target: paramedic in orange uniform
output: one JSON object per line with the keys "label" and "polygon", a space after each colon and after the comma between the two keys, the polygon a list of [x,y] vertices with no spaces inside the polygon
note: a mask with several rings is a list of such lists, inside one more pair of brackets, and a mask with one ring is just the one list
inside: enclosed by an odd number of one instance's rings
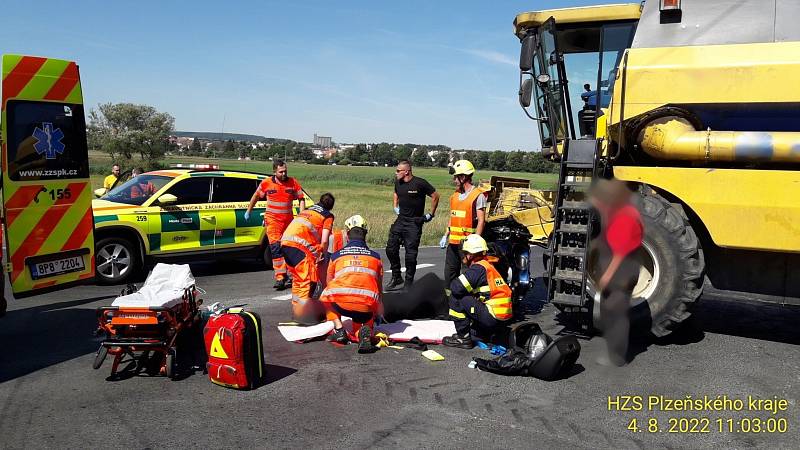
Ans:
{"label": "paramedic in orange uniform", "polygon": [[280,291],[287,287],[287,272],[281,246],[281,238],[293,217],[293,200],[299,200],[301,212],[305,207],[305,200],[301,186],[296,179],[288,176],[287,165],[283,160],[275,160],[273,164],[274,175],[262,181],[252,197],[244,218],[248,221],[255,204],[260,200],[266,198],[267,203],[264,215],[264,223],[271,253],[275,280],[274,288]]}
{"label": "paramedic in orange uniform", "polygon": [[[155,193],[155,186],[151,182],[138,180],[138,182],[131,187],[130,194],[130,198],[139,198],[143,197],[148,198]],[[135,179],[139,176],[143,174],[143,168],[136,168],[132,170],[132,178]]]}
{"label": "paramedic in orange uniform", "polygon": [[300,212],[291,222],[282,236],[281,245],[287,268],[289,273],[293,278],[292,291],[293,320],[302,324],[312,324],[319,323],[322,311],[317,301],[312,299],[312,295],[319,281],[318,266],[323,259],[328,243],[335,215],[331,213],[335,200],[332,194],[325,192],[318,203]]}
{"label": "paramedic in orange uniform", "polygon": [[376,315],[380,314],[381,298],[381,285],[383,277],[383,268],[380,255],[368,248],[366,243],[367,225],[362,216],[356,215],[349,218],[345,224],[348,229],[349,243],[331,256],[326,278],[328,283],[320,298],[326,310],[327,319],[334,322],[334,333],[328,337],[329,341],[345,344],[351,339],[343,327],[341,320],[342,315],[352,318],[353,323],[353,336],[357,336],[359,353],[371,353],[377,348],[372,345],[372,331]]}
{"label": "paramedic in orange uniform", "polygon": [[329,260],[330,256],[343,248],[348,242],[348,229],[341,229],[332,231],[327,248],[327,251],[323,260],[320,264],[319,267],[320,278],[319,289],[324,289],[326,285],[325,273],[327,273]]}

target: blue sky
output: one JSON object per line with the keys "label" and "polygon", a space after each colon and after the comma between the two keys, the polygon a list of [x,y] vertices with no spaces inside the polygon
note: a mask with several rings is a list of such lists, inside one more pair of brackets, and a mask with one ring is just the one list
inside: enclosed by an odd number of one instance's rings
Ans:
{"label": "blue sky", "polygon": [[104,102],[130,102],[152,105],[175,116],[177,130],[221,131],[237,132],[310,141],[314,133],[331,136],[338,142],[380,142],[442,144],[457,148],[534,150],[540,148],[535,123],[526,118],[517,103],[519,42],[512,33],[512,19],[522,11],[610,2],[601,0],[455,1],[227,1],[137,1],[5,1],[0,22],[0,51],[72,59],[80,64],[85,102],[92,107]]}

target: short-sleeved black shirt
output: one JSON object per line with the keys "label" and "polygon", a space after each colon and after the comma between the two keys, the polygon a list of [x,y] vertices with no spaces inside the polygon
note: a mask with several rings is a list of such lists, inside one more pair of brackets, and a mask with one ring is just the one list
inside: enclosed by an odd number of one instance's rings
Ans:
{"label": "short-sleeved black shirt", "polygon": [[405,182],[397,180],[395,184],[395,192],[398,196],[400,212],[400,216],[407,217],[421,217],[425,214],[424,210],[425,206],[426,196],[430,196],[435,192],[435,188],[428,182],[422,178],[414,176],[409,182]]}

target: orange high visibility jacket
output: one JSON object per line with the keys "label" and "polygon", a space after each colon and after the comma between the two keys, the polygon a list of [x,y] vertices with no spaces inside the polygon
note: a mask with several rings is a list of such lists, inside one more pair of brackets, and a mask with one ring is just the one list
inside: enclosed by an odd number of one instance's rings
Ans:
{"label": "orange high visibility jacket", "polygon": [[[485,285],[483,282],[483,277],[476,274],[469,270],[464,274],[460,275],[458,279],[464,287],[466,291],[485,303],[491,315],[498,320],[504,321],[512,318],[512,290],[506,283],[502,277],[492,264],[492,261],[496,261],[496,258],[488,258],[474,263],[485,270]],[[480,280],[471,282],[470,278]]]}
{"label": "orange high visibility jacket", "polygon": [[342,230],[337,230],[331,233],[329,241],[328,250],[328,254],[333,254],[342,249],[349,242],[347,234],[347,230],[341,229]]}
{"label": "orange high visibility jacket", "polygon": [[267,203],[264,216],[266,224],[269,218],[276,220],[289,220],[293,214],[292,207],[293,201],[304,198],[301,186],[295,178],[289,177],[286,182],[279,182],[274,175],[265,179],[261,182],[258,189],[262,197],[266,199]]}
{"label": "orange high visibility jacket", "polygon": [[369,249],[364,241],[351,241],[343,248],[332,255],[328,268],[328,282],[319,299],[323,302],[335,303],[345,309],[355,311],[374,311],[380,300],[383,269],[380,255],[376,252]]}
{"label": "orange high visibility jacket", "polygon": [[450,219],[448,228],[449,236],[449,243],[458,245],[470,234],[475,232],[477,224],[477,220],[476,201],[479,195],[484,195],[484,191],[476,186],[467,194],[464,200],[459,200],[459,192],[457,191],[452,194],[450,198]]}
{"label": "orange high visibility jacket", "polygon": [[323,229],[331,230],[334,220],[334,216],[331,212],[319,205],[316,204],[302,211],[293,219],[284,232],[281,241],[281,246],[288,246],[297,248],[308,252],[318,259],[325,248],[321,243],[321,237]]}

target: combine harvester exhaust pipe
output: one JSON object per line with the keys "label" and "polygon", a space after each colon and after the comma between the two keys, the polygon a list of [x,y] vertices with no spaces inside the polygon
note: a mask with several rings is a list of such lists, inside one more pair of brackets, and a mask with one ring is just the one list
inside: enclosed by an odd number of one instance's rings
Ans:
{"label": "combine harvester exhaust pipe", "polygon": [[655,120],[643,129],[638,138],[642,148],[646,153],[656,158],[665,160],[710,161],[747,161],[793,163],[800,163],[800,132],[714,131],[710,130],[698,131],[685,119],[673,116]]}

